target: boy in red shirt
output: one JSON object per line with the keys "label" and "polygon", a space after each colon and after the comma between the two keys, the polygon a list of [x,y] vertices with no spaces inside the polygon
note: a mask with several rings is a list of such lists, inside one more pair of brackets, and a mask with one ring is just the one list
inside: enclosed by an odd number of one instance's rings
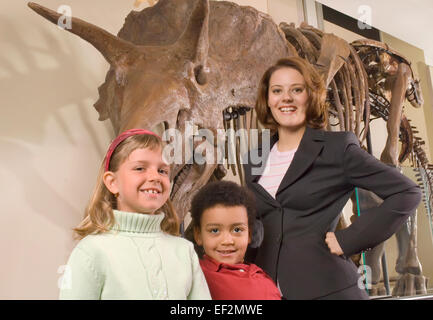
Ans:
{"label": "boy in red shirt", "polygon": [[213,300],[281,300],[281,293],[271,278],[258,266],[244,262],[244,258],[248,245],[251,240],[252,229],[255,218],[254,198],[248,190],[232,182],[226,181],[221,181],[208,184],[199,191],[193,199],[191,208],[192,224],[195,242],[200,246],[200,264],[207,281]]}

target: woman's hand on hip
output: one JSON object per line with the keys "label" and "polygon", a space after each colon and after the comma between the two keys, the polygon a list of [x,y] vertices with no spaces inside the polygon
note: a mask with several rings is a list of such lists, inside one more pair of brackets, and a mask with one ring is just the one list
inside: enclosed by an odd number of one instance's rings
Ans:
{"label": "woman's hand on hip", "polygon": [[344,253],[338,242],[334,233],[332,232],[328,232],[326,235],[325,241],[331,253],[339,256],[344,254],[342,253]]}

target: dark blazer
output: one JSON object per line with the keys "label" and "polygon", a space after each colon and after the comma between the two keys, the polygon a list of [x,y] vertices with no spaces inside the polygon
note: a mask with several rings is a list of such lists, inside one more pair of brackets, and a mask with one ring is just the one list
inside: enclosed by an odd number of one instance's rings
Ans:
{"label": "dark blazer", "polygon": [[[314,299],[356,285],[360,276],[354,264],[348,257],[382,242],[395,233],[398,229],[416,209],[421,199],[421,191],[417,185],[394,168],[384,164],[360,148],[356,136],[349,132],[330,132],[313,129],[307,127],[292,162],[281,183],[274,199],[258,182],[262,173],[252,172],[253,168],[259,168],[261,164],[255,165],[249,161],[244,166],[247,186],[255,193],[257,202],[257,217],[264,226],[264,238],[257,252],[254,262],[266,271],[279,285],[284,297],[288,299]],[[339,216],[355,187],[370,190],[385,201],[380,206],[366,210],[347,228],[335,232],[338,241],[344,253],[343,257],[331,254],[324,240],[327,232],[335,230]],[[278,139],[275,135],[271,140],[271,148]],[[263,161],[267,161],[268,155],[262,154]],[[259,154],[264,152],[259,148]]]}

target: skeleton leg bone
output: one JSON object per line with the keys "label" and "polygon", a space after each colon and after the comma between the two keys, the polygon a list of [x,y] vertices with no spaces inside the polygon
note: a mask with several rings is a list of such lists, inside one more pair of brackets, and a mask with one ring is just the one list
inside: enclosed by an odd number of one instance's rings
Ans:
{"label": "skeleton leg bone", "polygon": [[386,144],[380,158],[382,162],[395,166],[398,166],[398,142],[401,118],[403,106],[408,80],[411,75],[410,67],[404,63],[399,63],[395,78],[391,77],[386,80],[390,82],[386,85],[392,88],[392,93],[391,102],[387,124],[387,130],[388,134]]}

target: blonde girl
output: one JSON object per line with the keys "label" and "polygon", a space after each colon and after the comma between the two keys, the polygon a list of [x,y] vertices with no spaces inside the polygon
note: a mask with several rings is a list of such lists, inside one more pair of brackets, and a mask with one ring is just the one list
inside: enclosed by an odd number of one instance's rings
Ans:
{"label": "blonde girl", "polygon": [[67,265],[68,279],[64,278],[59,299],[205,299],[210,299],[209,291],[192,244],[188,241],[178,236],[179,222],[169,199],[170,190],[169,165],[163,161],[162,154],[163,145],[161,139],[153,132],[141,129],[131,129],[120,134],[111,144],[100,170],[96,186],[82,222],[74,229],[80,241],[72,252]]}

